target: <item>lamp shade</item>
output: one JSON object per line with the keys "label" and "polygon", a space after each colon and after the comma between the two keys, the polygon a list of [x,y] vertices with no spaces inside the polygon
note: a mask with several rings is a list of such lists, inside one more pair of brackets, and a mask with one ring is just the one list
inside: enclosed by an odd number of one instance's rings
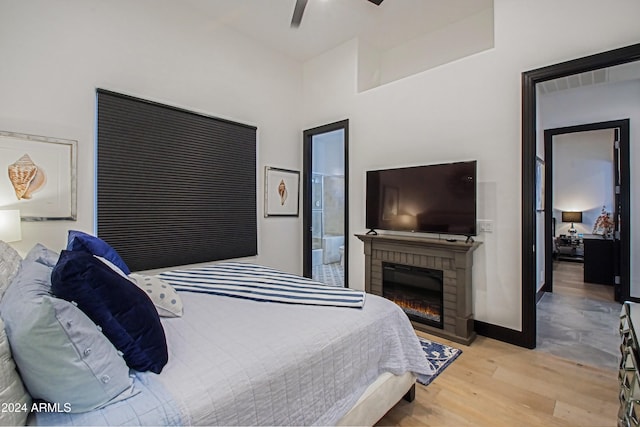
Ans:
{"label": "lamp shade", "polygon": [[21,240],[21,227],[20,210],[0,210],[0,240],[7,242],[13,242]]}
{"label": "lamp shade", "polygon": [[562,222],[582,223],[582,212],[580,211],[563,211],[562,214]]}

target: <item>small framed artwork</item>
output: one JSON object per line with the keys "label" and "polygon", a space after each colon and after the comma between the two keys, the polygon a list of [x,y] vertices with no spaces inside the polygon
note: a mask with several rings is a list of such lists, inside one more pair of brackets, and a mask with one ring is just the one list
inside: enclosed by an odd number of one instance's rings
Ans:
{"label": "small framed artwork", "polygon": [[299,190],[300,182],[299,171],[276,168],[267,166],[265,169],[265,217],[276,216],[299,216]]}
{"label": "small framed artwork", "polygon": [[535,180],[536,188],[536,211],[540,212],[545,210],[544,204],[545,192],[545,167],[544,160],[539,157],[536,157],[536,182]]}
{"label": "small framed artwork", "polygon": [[0,174],[0,205],[4,209],[20,209],[22,220],[29,221],[58,220],[76,220],[76,157],[77,141],[0,131],[0,166],[4,172]]}

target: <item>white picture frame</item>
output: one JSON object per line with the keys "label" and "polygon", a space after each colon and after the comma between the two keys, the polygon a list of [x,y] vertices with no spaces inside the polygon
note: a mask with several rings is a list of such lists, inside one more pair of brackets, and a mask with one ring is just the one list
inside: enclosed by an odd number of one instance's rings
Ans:
{"label": "white picture frame", "polygon": [[265,210],[264,217],[281,216],[299,216],[299,198],[300,176],[299,171],[278,168],[265,166],[265,193],[264,200]]}
{"label": "white picture frame", "polygon": [[69,220],[77,220],[76,169],[77,141],[3,131],[0,132],[0,209],[20,209],[22,221]]}

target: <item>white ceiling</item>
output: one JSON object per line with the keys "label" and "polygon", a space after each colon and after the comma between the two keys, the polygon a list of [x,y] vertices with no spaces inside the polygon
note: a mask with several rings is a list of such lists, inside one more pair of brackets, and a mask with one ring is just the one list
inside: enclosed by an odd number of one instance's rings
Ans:
{"label": "white ceiling", "polygon": [[308,0],[300,27],[291,29],[290,24],[296,0],[181,0],[179,5],[193,8],[197,14],[211,18],[211,25],[225,25],[299,61],[305,61],[356,37],[376,48],[385,50],[439,29],[493,7],[493,0],[384,0],[379,7],[367,0]]}

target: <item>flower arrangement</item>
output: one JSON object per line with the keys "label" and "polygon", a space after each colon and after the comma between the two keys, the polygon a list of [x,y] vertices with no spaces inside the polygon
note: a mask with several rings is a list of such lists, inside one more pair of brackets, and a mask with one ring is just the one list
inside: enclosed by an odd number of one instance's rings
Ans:
{"label": "flower arrangement", "polygon": [[593,234],[601,234],[606,237],[613,232],[614,226],[614,222],[611,216],[610,212],[606,211],[605,206],[603,206],[601,213],[597,218],[594,225],[593,230]]}

